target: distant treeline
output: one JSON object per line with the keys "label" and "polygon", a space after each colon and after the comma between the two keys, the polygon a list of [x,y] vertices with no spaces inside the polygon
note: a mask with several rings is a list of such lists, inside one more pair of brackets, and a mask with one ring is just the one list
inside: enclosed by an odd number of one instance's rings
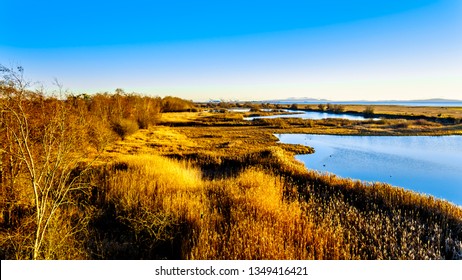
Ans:
{"label": "distant treeline", "polygon": [[143,95],[135,93],[126,93],[120,89],[116,89],[114,93],[80,94],[68,94],[60,92],[52,95],[40,90],[29,90],[26,83],[22,80],[22,68],[12,69],[1,66],[3,77],[0,81],[0,99],[2,110],[2,123],[8,122],[9,113],[24,112],[25,122],[42,127],[46,125],[50,116],[65,114],[68,119],[68,126],[75,125],[75,120],[79,119],[81,125],[78,129],[80,134],[87,134],[89,137],[88,141],[99,147],[114,137],[119,137],[123,138],[139,129],[144,129],[159,122],[160,117],[162,112],[174,112],[197,111],[196,105],[191,101],[169,96],[163,98]]}

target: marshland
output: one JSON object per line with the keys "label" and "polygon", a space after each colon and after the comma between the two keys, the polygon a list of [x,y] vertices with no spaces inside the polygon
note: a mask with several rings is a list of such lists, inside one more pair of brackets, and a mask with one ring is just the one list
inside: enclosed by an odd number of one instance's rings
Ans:
{"label": "marshland", "polygon": [[[20,82],[18,72],[5,68],[0,90],[1,174],[0,258],[5,259],[325,259],[462,259],[462,207],[448,201],[378,181],[372,183],[360,181],[310,169],[296,159],[295,155],[316,153],[316,149],[308,145],[280,143],[277,134],[317,134],[385,136],[462,135],[462,109],[455,107],[426,108],[420,107],[345,105],[320,104],[316,106],[299,104],[288,105],[253,103],[197,103],[174,97],[150,97],[118,90],[114,93],[72,95],[68,93],[54,96],[38,90],[30,90]],[[287,109],[362,115],[364,120],[335,119],[267,118],[247,120],[248,117],[287,113]],[[229,108],[250,108],[250,110],[229,110]]]}

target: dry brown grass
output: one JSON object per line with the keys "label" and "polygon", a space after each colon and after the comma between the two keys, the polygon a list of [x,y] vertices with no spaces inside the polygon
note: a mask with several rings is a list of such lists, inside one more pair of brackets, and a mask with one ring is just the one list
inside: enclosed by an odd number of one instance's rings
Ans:
{"label": "dry brown grass", "polygon": [[[124,235],[125,248],[114,236],[106,239],[100,247],[101,255],[111,258],[157,258],[161,257],[195,259],[425,259],[460,258],[462,251],[462,209],[445,202],[390,186],[381,184],[369,186],[353,181],[308,171],[280,148],[272,147],[246,158],[242,157],[233,163],[245,162],[244,167],[231,175],[220,177],[220,165],[229,166],[233,161],[222,158],[216,161],[215,178],[202,177],[201,164],[211,165],[210,161],[202,162],[205,158],[197,157],[194,164],[189,161],[178,161],[150,155],[119,156],[114,166],[119,166],[117,170],[108,169],[108,188],[104,193],[108,204],[114,205],[116,220],[129,229]],[[144,248],[137,252],[132,252],[126,248]]]}
{"label": "dry brown grass", "polygon": [[[421,116],[436,117],[445,118],[450,117],[460,119],[462,119],[462,111],[460,107],[436,107],[420,106],[416,106],[408,107],[410,106],[387,105],[343,105],[345,113],[346,111],[362,113],[368,107],[372,107],[375,114],[397,115],[408,116]],[[318,109],[318,105],[305,105],[301,108]]]}
{"label": "dry brown grass", "polygon": [[[305,133],[394,134],[456,133],[462,129],[422,120],[390,120],[375,122],[357,122],[338,120],[304,121],[295,119],[242,124],[242,114],[217,114],[197,112],[193,113],[163,113],[161,121],[166,125],[141,129],[122,140],[109,143],[90,172],[81,178],[86,190],[71,197],[67,206],[60,209],[50,226],[42,257],[50,259],[390,259],[462,259],[462,209],[449,203],[384,184],[369,185],[307,170],[302,164],[294,160],[293,154],[312,152],[308,147],[278,144],[274,133],[297,132]],[[15,213],[5,216],[17,219],[16,223],[2,221],[0,236],[2,258],[30,259],[30,241],[33,231],[28,212],[32,205],[28,200],[30,193],[18,191],[16,201],[23,203],[9,209]]]}
{"label": "dry brown grass", "polygon": [[[54,250],[44,250],[44,257],[54,259],[248,259],[421,259],[460,258],[462,251],[462,209],[448,203],[401,189],[381,184],[369,186],[356,182],[306,170],[301,163],[294,160],[291,153],[277,145],[271,137],[258,148],[245,152],[232,147],[206,149],[214,142],[233,135],[230,131],[220,133],[216,137],[206,136],[211,142],[196,141],[193,135],[183,134],[184,129],[156,128],[152,130],[143,130],[128,137],[123,144],[135,146],[144,142],[178,145],[183,142],[191,144],[191,150],[177,160],[154,154],[156,149],[149,145],[141,146],[138,153],[129,148],[106,154],[106,163],[102,162],[87,179],[94,189],[80,200],[85,202],[79,208],[69,207],[56,217],[46,247]],[[12,239],[24,240],[25,221],[16,237],[11,230],[8,236],[2,234],[8,258],[28,258],[20,252],[22,243],[16,242],[16,247],[11,247]],[[85,230],[77,233],[71,229],[77,224],[85,226]],[[167,150],[160,150],[171,157],[175,154]],[[234,155],[228,151],[238,151]],[[213,130],[207,133],[213,136]]]}
{"label": "dry brown grass", "polygon": [[282,178],[275,177],[257,169],[248,169],[241,173],[237,178],[215,181],[210,184],[208,192],[210,207],[209,213],[204,218],[203,227],[199,235],[198,239],[188,258],[199,259],[301,259],[346,258],[346,247],[343,241],[341,232],[322,224],[315,224],[306,209],[306,204],[295,201],[286,200],[283,195],[283,191],[286,184]]}

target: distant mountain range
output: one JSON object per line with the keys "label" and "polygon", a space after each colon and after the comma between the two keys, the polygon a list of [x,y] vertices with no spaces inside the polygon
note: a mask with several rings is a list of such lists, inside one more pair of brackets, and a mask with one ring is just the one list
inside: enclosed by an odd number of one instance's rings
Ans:
{"label": "distant mountain range", "polygon": [[272,103],[290,103],[288,104],[297,103],[306,103],[311,104],[328,103],[351,104],[387,104],[420,103],[462,103],[462,100],[450,99],[435,98],[429,99],[405,100],[382,100],[378,101],[364,100],[340,101],[330,100],[325,99],[303,98],[297,98],[294,97],[285,99],[266,100],[260,102],[267,103],[265,102]]}

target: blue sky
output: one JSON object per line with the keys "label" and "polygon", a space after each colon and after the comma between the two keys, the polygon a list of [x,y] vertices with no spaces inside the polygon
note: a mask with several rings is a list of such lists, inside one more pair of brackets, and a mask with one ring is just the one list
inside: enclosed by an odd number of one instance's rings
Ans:
{"label": "blue sky", "polygon": [[258,100],[297,97],[325,98],[335,100],[373,100],[439,98],[462,99],[462,0],[348,0],[300,1],[296,0],[274,1],[178,1],[174,0],[152,1],[145,0],[113,1],[84,0],[78,1],[32,1],[0,0],[2,9],[0,41],[0,63],[7,66],[18,64],[24,66],[28,79],[41,82],[52,89],[51,82],[56,77],[66,88],[75,93],[113,92],[116,88],[147,94],[164,96],[172,95],[195,100],[221,99],[230,100]]}

